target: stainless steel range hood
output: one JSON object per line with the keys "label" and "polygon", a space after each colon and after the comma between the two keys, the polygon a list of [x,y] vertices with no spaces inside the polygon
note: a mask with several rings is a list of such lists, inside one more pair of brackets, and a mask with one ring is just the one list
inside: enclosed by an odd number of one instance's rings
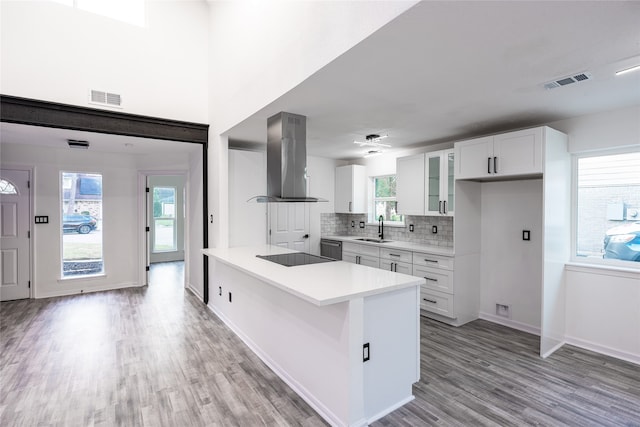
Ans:
{"label": "stainless steel range hood", "polygon": [[306,117],[304,116],[285,112],[281,112],[267,119],[267,196],[257,196],[251,199],[261,203],[296,202],[318,202],[327,200],[307,196],[306,145]]}

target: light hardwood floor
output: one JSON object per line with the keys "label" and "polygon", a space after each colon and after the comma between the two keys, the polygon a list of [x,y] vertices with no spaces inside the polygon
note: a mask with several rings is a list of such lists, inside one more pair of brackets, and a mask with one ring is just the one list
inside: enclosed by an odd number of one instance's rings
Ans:
{"label": "light hardwood floor", "polygon": [[[148,287],[47,299],[0,303],[0,426],[80,426],[99,425],[194,426],[325,425],[324,421],[265,365],[191,293],[180,288],[180,272],[170,263],[158,267]],[[640,366],[567,346],[546,360],[538,358],[538,337],[480,320],[456,329],[422,317],[422,379],[414,388],[415,400],[373,424],[377,426],[464,425],[549,425],[599,426],[616,425],[640,426]]]}

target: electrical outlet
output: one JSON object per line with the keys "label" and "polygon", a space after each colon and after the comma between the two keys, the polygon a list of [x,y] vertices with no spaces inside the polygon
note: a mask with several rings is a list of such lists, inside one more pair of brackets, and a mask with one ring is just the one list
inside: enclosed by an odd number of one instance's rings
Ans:
{"label": "electrical outlet", "polygon": [[432,232],[433,234],[437,234],[438,230],[437,231],[437,227],[438,226],[434,225],[432,227]]}
{"label": "electrical outlet", "polygon": [[365,228],[365,223],[364,221],[360,221],[359,224],[359,228]]}
{"label": "electrical outlet", "polygon": [[351,227],[354,228],[355,226],[355,221],[351,221]]}
{"label": "electrical outlet", "polygon": [[530,230],[523,230],[522,233],[522,239],[525,241],[530,241]]}
{"label": "electrical outlet", "polygon": [[409,230],[410,232],[414,232],[414,225],[412,224],[409,225]]}

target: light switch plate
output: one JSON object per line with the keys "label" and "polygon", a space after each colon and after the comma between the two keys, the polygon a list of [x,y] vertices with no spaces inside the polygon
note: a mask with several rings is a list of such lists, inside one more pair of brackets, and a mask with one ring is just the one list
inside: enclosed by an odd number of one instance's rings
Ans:
{"label": "light switch plate", "polygon": [[530,230],[523,230],[522,235],[522,239],[525,241],[530,241]]}

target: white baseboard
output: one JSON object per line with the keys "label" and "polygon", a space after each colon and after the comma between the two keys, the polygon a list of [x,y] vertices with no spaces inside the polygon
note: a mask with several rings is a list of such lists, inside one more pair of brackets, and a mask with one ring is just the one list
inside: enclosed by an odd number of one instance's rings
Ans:
{"label": "white baseboard", "polygon": [[186,289],[188,290],[201,300],[203,301],[204,299],[204,297],[197,288],[194,287],[191,283],[187,283]]}
{"label": "white baseboard", "polygon": [[410,402],[416,398],[412,395],[405,399],[377,414],[368,419],[365,425],[369,425],[387,415],[406,404],[406,403]]}
{"label": "white baseboard", "polygon": [[[274,361],[254,342],[241,331],[235,324],[213,305],[209,304],[206,306],[218,317],[280,378],[290,387],[307,403],[324,419],[330,424],[336,426],[344,424],[337,416],[318,400],[303,386],[285,371]],[[353,425],[356,427],[363,427],[367,425],[366,419],[361,419],[362,423],[358,422]]]}
{"label": "white baseboard", "polygon": [[539,336],[540,336],[541,332],[540,328],[499,316],[482,312],[479,314],[479,318],[485,320],[505,326]]}
{"label": "white baseboard", "polygon": [[142,287],[136,282],[124,282],[126,283],[114,284],[92,285],[88,285],[81,289],[63,289],[58,291],[38,292],[34,298],[35,299],[50,298],[55,297],[75,295],[121,289],[136,287]]}
{"label": "white baseboard", "polygon": [[619,350],[606,346],[589,341],[574,337],[566,336],[565,339],[566,343],[578,347],[595,352],[640,365],[640,354],[629,353],[629,352]]}

